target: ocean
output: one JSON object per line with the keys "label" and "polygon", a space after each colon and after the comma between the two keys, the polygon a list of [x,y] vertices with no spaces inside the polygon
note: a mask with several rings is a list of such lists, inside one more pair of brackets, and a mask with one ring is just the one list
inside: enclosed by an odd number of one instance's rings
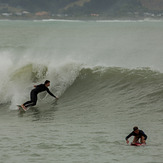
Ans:
{"label": "ocean", "polygon": [[[0,163],[55,163],[129,163],[133,162],[150,163],[163,163],[163,144],[162,140],[163,130],[163,30],[163,21],[146,20],[144,21],[100,21],[44,20],[22,21],[1,20],[0,23],[0,131]],[[57,101],[45,92],[39,94],[37,105],[31,108],[24,114],[19,113],[16,105],[21,104],[28,100],[33,86],[44,82],[47,79],[51,81],[51,85],[49,89],[60,99]],[[134,147],[126,144],[125,138],[132,130],[133,126],[137,126],[146,133],[148,137],[146,146],[140,147]],[[133,138],[129,138],[131,143]]]}

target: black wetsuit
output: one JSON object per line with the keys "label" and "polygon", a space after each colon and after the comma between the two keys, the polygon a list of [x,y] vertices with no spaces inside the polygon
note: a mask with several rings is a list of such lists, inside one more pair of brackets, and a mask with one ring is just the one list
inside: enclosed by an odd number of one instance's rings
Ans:
{"label": "black wetsuit", "polygon": [[139,134],[136,134],[134,131],[127,136],[126,139],[126,140],[130,138],[132,136],[136,136],[138,139],[142,137],[143,136],[145,140],[147,139],[147,135],[141,130],[139,130]]}
{"label": "black wetsuit", "polygon": [[46,91],[52,96],[56,98],[56,96],[52,94],[49,90],[45,85],[46,84],[39,84],[41,85],[37,85],[36,88],[31,91],[30,95],[31,101],[28,101],[23,104],[25,107],[33,106],[36,105],[37,101],[37,94],[41,92]]}

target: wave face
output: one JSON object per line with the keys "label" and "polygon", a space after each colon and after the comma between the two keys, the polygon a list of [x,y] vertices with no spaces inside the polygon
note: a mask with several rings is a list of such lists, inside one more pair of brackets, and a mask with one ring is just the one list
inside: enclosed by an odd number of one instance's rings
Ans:
{"label": "wave face", "polygon": [[[156,103],[161,104],[163,96],[163,74],[157,71],[154,71],[149,68],[143,68],[131,69],[115,67],[96,67],[90,68],[74,63],[68,63],[63,65],[56,68],[51,68],[46,65],[38,64],[28,64],[24,66],[20,67],[16,69],[9,69],[8,76],[2,78],[5,80],[1,80],[1,94],[0,98],[2,103],[11,103],[11,110],[17,103],[21,103],[27,99],[29,99],[29,94],[31,89],[33,89],[33,85],[38,83],[43,83],[47,79],[51,80],[51,86],[50,88],[57,96],[65,98],[68,103],[73,99],[75,99],[75,103],[78,104],[85,100],[90,101],[93,103],[99,101],[98,104],[99,106],[101,102],[106,105],[109,102],[110,98],[115,100],[126,101],[132,104],[132,107],[143,107],[144,105]],[[46,92],[39,95],[39,100],[43,100],[43,103],[52,102],[53,99],[46,96]],[[73,100],[71,105],[75,105]]]}
{"label": "wave face", "polygon": [[123,103],[125,102],[131,105],[126,106],[126,107],[139,108],[151,105],[149,104],[156,105],[154,104],[162,105],[163,92],[162,87],[163,89],[163,74],[157,71],[154,71],[148,68],[128,69],[113,67],[108,68],[104,67],[96,67],[92,69],[88,68],[83,68],[79,73],[79,75],[71,86],[65,94],[69,97],[75,94],[75,98],[78,102],[86,96],[86,100],[91,101],[93,103],[98,101],[98,105],[108,105],[106,104],[116,102],[114,105],[115,108],[119,102]]}

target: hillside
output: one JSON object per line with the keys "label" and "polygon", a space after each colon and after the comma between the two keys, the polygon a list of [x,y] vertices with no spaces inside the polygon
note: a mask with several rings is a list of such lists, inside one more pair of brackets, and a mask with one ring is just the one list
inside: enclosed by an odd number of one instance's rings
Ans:
{"label": "hillside", "polygon": [[163,0],[140,0],[142,5],[143,6],[148,9],[150,10],[161,11],[163,10]]}
{"label": "hillside", "polygon": [[89,11],[87,10],[94,11],[104,11],[109,10],[113,7],[114,9],[115,5],[117,9],[117,7],[120,9],[126,7],[124,8],[128,8],[132,6],[132,9],[137,7],[138,2],[139,4],[138,0],[97,0],[60,0],[62,1],[54,0],[34,0],[36,1],[30,0],[0,0],[0,3],[6,4],[13,7],[17,8],[21,8],[27,10],[31,12],[35,12],[44,10],[45,11],[49,11],[54,13],[57,12],[63,12],[66,10],[70,10],[73,12],[74,9],[76,12],[76,8],[81,9],[87,12]]}
{"label": "hillside", "polygon": [[34,0],[36,1],[30,0],[0,0],[0,11],[1,15],[9,14],[18,16],[18,15],[25,16],[27,17],[27,14],[22,14],[23,10],[28,13],[28,17],[32,17],[44,16],[45,18],[49,18],[53,15],[55,18],[57,14],[61,16],[65,15],[71,17],[89,17],[90,15],[96,17],[132,17],[143,16],[143,13],[148,12],[152,12],[159,13],[163,12],[163,0],[99,0],[45,0]]}
{"label": "hillside", "polygon": [[67,10],[76,6],[83,7],[85,4],[86,3],[90,2],[92,0],[76,0],[76,1],[69,4],[64,7],[64,10]]}

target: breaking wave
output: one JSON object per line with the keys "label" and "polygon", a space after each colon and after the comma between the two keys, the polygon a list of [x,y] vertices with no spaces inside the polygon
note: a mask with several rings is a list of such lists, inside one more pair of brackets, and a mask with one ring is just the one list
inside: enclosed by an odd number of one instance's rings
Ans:
{"label": "breaking wave", "polygon": [[[118,67],[88,67],[88,66],[73,62],[69,62],[57,67],[52,67],[47,65],[30,63],[29,64],[14,66],[10,66],[10,68],[6,69],[5,75],[1,74],[2,80],[1,79],[0,98],[1,104],[6,103],[11,103],[11,109],[15,108],[15,105],[23,102],[29,98],[29,94],[34,84],[42,83],[47,79],[51,80],[51,89],[54,94],[60,97],[63,95],[68,93],[67,98],[71,98],[75,95],[76,100],[79,99],[78,103],[83,96],[88,95],[90,101],[93,97],[94,102],[100,98],[106,98],[110,95],[122,100],[124,98],[129,101],[137,105],[140,103],[149,103],[158,101],[163,98],[163,74],[157,71],[154,71],[149,68],[144,68],[130,69]],[[41,93],[39,96],[39,100],[42,100],[43,102],[47,102],[46,98],[47,93]],[[47,98],[48,100],[53,99]]]}

